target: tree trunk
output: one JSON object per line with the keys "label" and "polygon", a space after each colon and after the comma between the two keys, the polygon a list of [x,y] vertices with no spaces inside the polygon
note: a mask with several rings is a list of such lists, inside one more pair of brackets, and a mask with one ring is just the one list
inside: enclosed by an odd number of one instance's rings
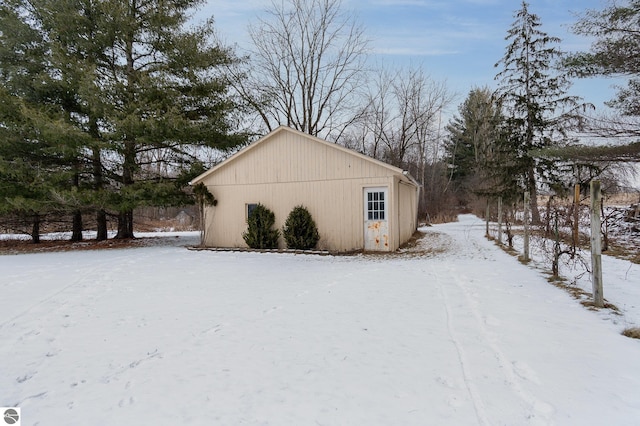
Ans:
{"label": "tree trunk", "polygon": [[97,233],[96,240],[101,241],[107,240],[108,236],[106,212],[101,209],[96,214],[97,229]]}
{"label": "tree trunk", "polygon": [[124,212],[119,213],[118,218],[118,230],[117,235],[113,238],[118,239],[130,239],[134,238],[133,227],[133,210],[129,210]]}
{"label": "tree trunk", "polygon": [[531,220],[532,224],[540,224],[541,220],[537,202],[537,189],[536,185],[535,172],[533,168],[528,169],[528,183],[530,195],[530,200]]}
{"label": "tree trunk", "polygon": [[551,235],[551,219],[552,213],[551,206],[553,198],[553,196],[550,196],[546,204],[546,216],[545,231],[544,235],[546,239],[547,238]]}
{"label": "tree trunk", "polygon": [[[124,44],[124,52],[126,59],[127,91],[125,104],[127,108],[135,106],[134,97],[136,82],[134,61],[134,36],[133,32],[129,32],[125,35]],[[126,135],[124,139],[122,172],[122,184],[125,188],[134,183],[134,174],[136,167],[136,149],[135,136],[131,135]],[[134,238],[133,229],[133,208],[128,208],[127,210],[118,212],[118,230],[115,239],[129,239]],[[136,14],[135,6],[132,6],[130,12],[132,16]]]}
{"label": "tree trunk", "polygon": [[33,217],[32,230],[32,243],[36,244],[40,243],[40,223],[41,219],[39,214],[36,213]]}
{"label": "tree trunk", "polygon": [[[131,140],[125,140],[124,145],[124,155],[122,181],[122,184],[126,187],[134,183],[134,173],[136,162],[135,142]],[[133,231],[133,208],[130,208],[125,211],[118,214],[118,231],[115,239],[123,239],[134,238]]]}
{"label": "tree trunk", "polygon": [[608,219],[605,213],[603,200],[601,198],[600,203],[600,210],[601,224],[604,229],[602,233],[602,244],[601,251],[604,252],[609,250],[608,227]]}
{"label": "tree trunk", "polygon": [[74,242],[82,241],[83,237],[82,233],[83,229],[82,215],[80,211],[76,211],[73,213],[73,217],[72,232],[71,241]]}
{"label": "tree trunk", "polygon": [[[100,148],[94,146],[92,149],[92,159],[94,186],[95,190],[99,195],[104,185],[103,170]],[[103,241],[107,239],[108,235],[106,213],[103,209],[99,209],[96,214],[96,229],[97,233],[96,238],[97,241]],[[97,122],[92,116],[90,119],[90,134],[95,140],[99,140],[100,136]]]}

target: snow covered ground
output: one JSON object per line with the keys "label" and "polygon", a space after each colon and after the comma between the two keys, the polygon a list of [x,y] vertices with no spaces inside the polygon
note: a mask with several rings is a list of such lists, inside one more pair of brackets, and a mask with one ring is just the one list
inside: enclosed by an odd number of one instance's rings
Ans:
{"label": "snow covered ground", "polygon": [[[0,312],[0,406],[20,406],[23,425],[605,425],[640,425],[640,342],[619,335],[628,319],[589,311],[564,291],[549,284],[541,271],[525,266],[484,238],[484,223],[471,216],[462,216],[460,222],[426,228],[421,248],[434,250],[425,256],[327,256],[189,251],[179,245],[197,242],[197,234],[171,239],[172,244],[140,248],[0,256],[0,293],[4,302]],[[639,268],[628,264],[615,273],[617,287],[630,299],[638,296]],[[636,321],[639,306],[636,299],[627,301],[625,315]],[[611,300],[617,290],[608,289],[605,264],[605,297]]]}

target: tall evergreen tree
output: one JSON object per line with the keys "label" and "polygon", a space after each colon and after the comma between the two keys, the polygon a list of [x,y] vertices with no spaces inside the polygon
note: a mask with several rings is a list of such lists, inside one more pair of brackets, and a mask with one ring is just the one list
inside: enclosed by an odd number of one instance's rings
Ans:
{"label": "tall evergreen tree", "polygon": [[70,125],[60,99],[66,95],[57,71],[47,56],[51,53],[50,40],[41,30],[28,22],[25,17],[28,12],[27,5],[17,0],[9,0],[0,5],[0,105],[0,177],[3,184],[0,188],[4,215],[13,216],[23,222],[32,221],[32,236],[35,243],[39,238],[39,224],[46,214],[63,212],[65,207],[58,195],[71,189],[76,159],[79,152],[78,135]]}
{"label": "tall evergreen tree", "polygon": [[98,84],[106,96],[104,118],[110,128],[102,134],[118,159],[117,166],[109,168],[120,188],[115,201],[118,212],[118,238],[133,237],[133,208],[143,204],[168,204],[177,194],[173,183],[167,181],[164,171],[181,168],[193,159],[189,147],[202,146],[225,148],[244,141],[243,137],[229,135],[235,124],[231,120],[235,105],[228,94],[225,76],[221,72],[221,68],[234,60],[231,52],[212,42],[213,28],[211,20],[198,28],[187,30],[188,12],[198,1],[168,1],[108,0],[101,3],[106,17],[104,24],[109,35],[105,49],[104,61],[98,65]]}
{"label": "tall evergreen tree", "polygon": [[81,240],[83,227],[82,214],[89,211],[98,210],[96,217],[98,240],[106,239],[107,231],[106,215],[100,207],[96,208],[96,181],[100,180],[103,172],[99,155],[89,155],[99,149],[99,135],[97,128],[96,104],[100,98],[90,91],[95,78],[94,73],[101,48],[99,21],[100,13],[99,2],[88,0],[32,0],[30,4],[33,18],[37,28],[44,36],[48,42],[48,51],[46,57],[50,68],[56,95],[50,99],[62,112],[66,122],[77,134],[72,141],[76,148],[74,157],[68,160],[72,170],[70,188],[57,194],[57,198],[73,216],[72,241]]}
{"label": "tall evergreen tree", "polygon": [[[226,148],[246,141],[245,135],[235,135],[237,105],[229,95],[226,76],[220,70],[235,60],[232,52],[215,42],[212,20],[198,27],[187,27],[190,11],[201,1],[77,0],[9,0],[0,7],[2,23],[0,58],[0,74],[12,76],[4,84],[8,94],[47,112],[38,116],[55,119],[59,126],[48,125],[53,137],[65,152],[64,170],[70,172],[68,186],[56,191],[56,200],[78,218],[83,208],[97,211],[98,238],[106,238],[106,210],[118,214],[118,238],[133,238],[133,208],[143,205],[162,205],[177,204],[186,200],[175,178],[191,168],[199,147]],[[5,22],[10,23],[17,31],[5,31]],[[38,55],[29,52],[39,47]],[[36,140],[44,141],[40,132]]]}
{"label": "tall evergreen tree", "polygon": [[508,173],[503,174],[504,180],[511,180],[514,175],[519,176],[519,187],[530,191],[532,220],[537,223],[540,219],[537,203],[539,176],[546,184],[554,179],[554,166],[537,160],[530,151],[562,143],[567,140],[567,131],[580,123],[581,118],[579,112],[581,106],[578,98],[567,94],[570,84],[568,77],[558,71],[557,66],[562,54],[558,47],[560,39],[549,35],[541,30],[540,18],[529,11],[529,5],[523,1],[521,7],[515,14],[515,19],[507,33],[506,39],[509,43],[506,48],[505,55],[495,66],[501,68],[496,78],[499,82],[497,93],[505,109],[508,133],[504,153],[512,152],[511,167],[503,169]]}
{"label": "tall evergreen tree", "polygon": [[500,132],[503,118],[500,106],[489,89],[485,87],[473,89],[459,108],[459,115],[453,118],[447,127],[448,136],[445,148],[451,179],[455,186],[460,197],[467,201],[471,195],[489,196],[497,195],[501,192],[489,172],[497,166],[497,160]]}
{"label": "tall evergreen tree", "polygon": [[[640,0],[628,0],[625,4],[611,3],[601,11],[591,10],[587,11],[573,27],[575,33],[591,37],[595,39],[589,52],[576,53],[568,56],[564,64],[578,77],[607,76],[620,76],[629,78],[627,87],[620,87],[615,98],[608,103],[611,107],[618,109],[623,115],[636,117],[640,116]],[[640,133],[636,128],[629,133],[637,135]]]}

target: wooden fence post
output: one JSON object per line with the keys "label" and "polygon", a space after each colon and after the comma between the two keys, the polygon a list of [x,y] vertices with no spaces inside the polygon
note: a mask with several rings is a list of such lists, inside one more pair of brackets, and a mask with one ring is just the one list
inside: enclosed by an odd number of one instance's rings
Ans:
{"label": "wooden fence post", "polygon": [[497,215],[498,225],[497,236],[497,240],[499,244],[502,244],[502,197],[499,197],[498,200]]}
{"label": "wooden fence post", "polygon": [[489,230],[490,210],[490,201],[491,200],[487,199],[486,209],[485,216],[485,229],[486,227],[485,233],[485,235],[488,239],[490,235]]}
{"label": "wooden fence post", "polygon": [[523,220],[524,224],[524,237],[523,260],[524,262],[528,262],[530,259],[529,234],[530,230],[529,228],[530,224],[530,214],[529,210],[530,206],[530,192],[525,190],[524,197],[524,216]]}
{"label": "wooden fence post", "polygon": [[590,236],[591,246],[592,274],[593,299],[595,307],[603,307],[604,305],[602,275],[601,250],[601,219],[600,215],[601,193],[600,180],[592,180],[590,186],[590,201],[591,229],[591,238]]}
{"label": "wooden fence post", "polygon": [[575,184],[574,189],[574,200],[573,237],[573,251],[575,254],[576,249],[579,245],[579,221],[580,199],[580,184]]}

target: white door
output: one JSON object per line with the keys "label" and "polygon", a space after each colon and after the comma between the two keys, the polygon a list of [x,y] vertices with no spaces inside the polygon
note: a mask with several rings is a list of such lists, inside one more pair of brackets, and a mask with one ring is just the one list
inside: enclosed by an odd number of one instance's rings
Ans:
{"label": "white door", "polygon": [[378,187],[374,188],[364,188],[364,249],[368,251],[389,251],[388,209],[388,192],[386,187]]}

